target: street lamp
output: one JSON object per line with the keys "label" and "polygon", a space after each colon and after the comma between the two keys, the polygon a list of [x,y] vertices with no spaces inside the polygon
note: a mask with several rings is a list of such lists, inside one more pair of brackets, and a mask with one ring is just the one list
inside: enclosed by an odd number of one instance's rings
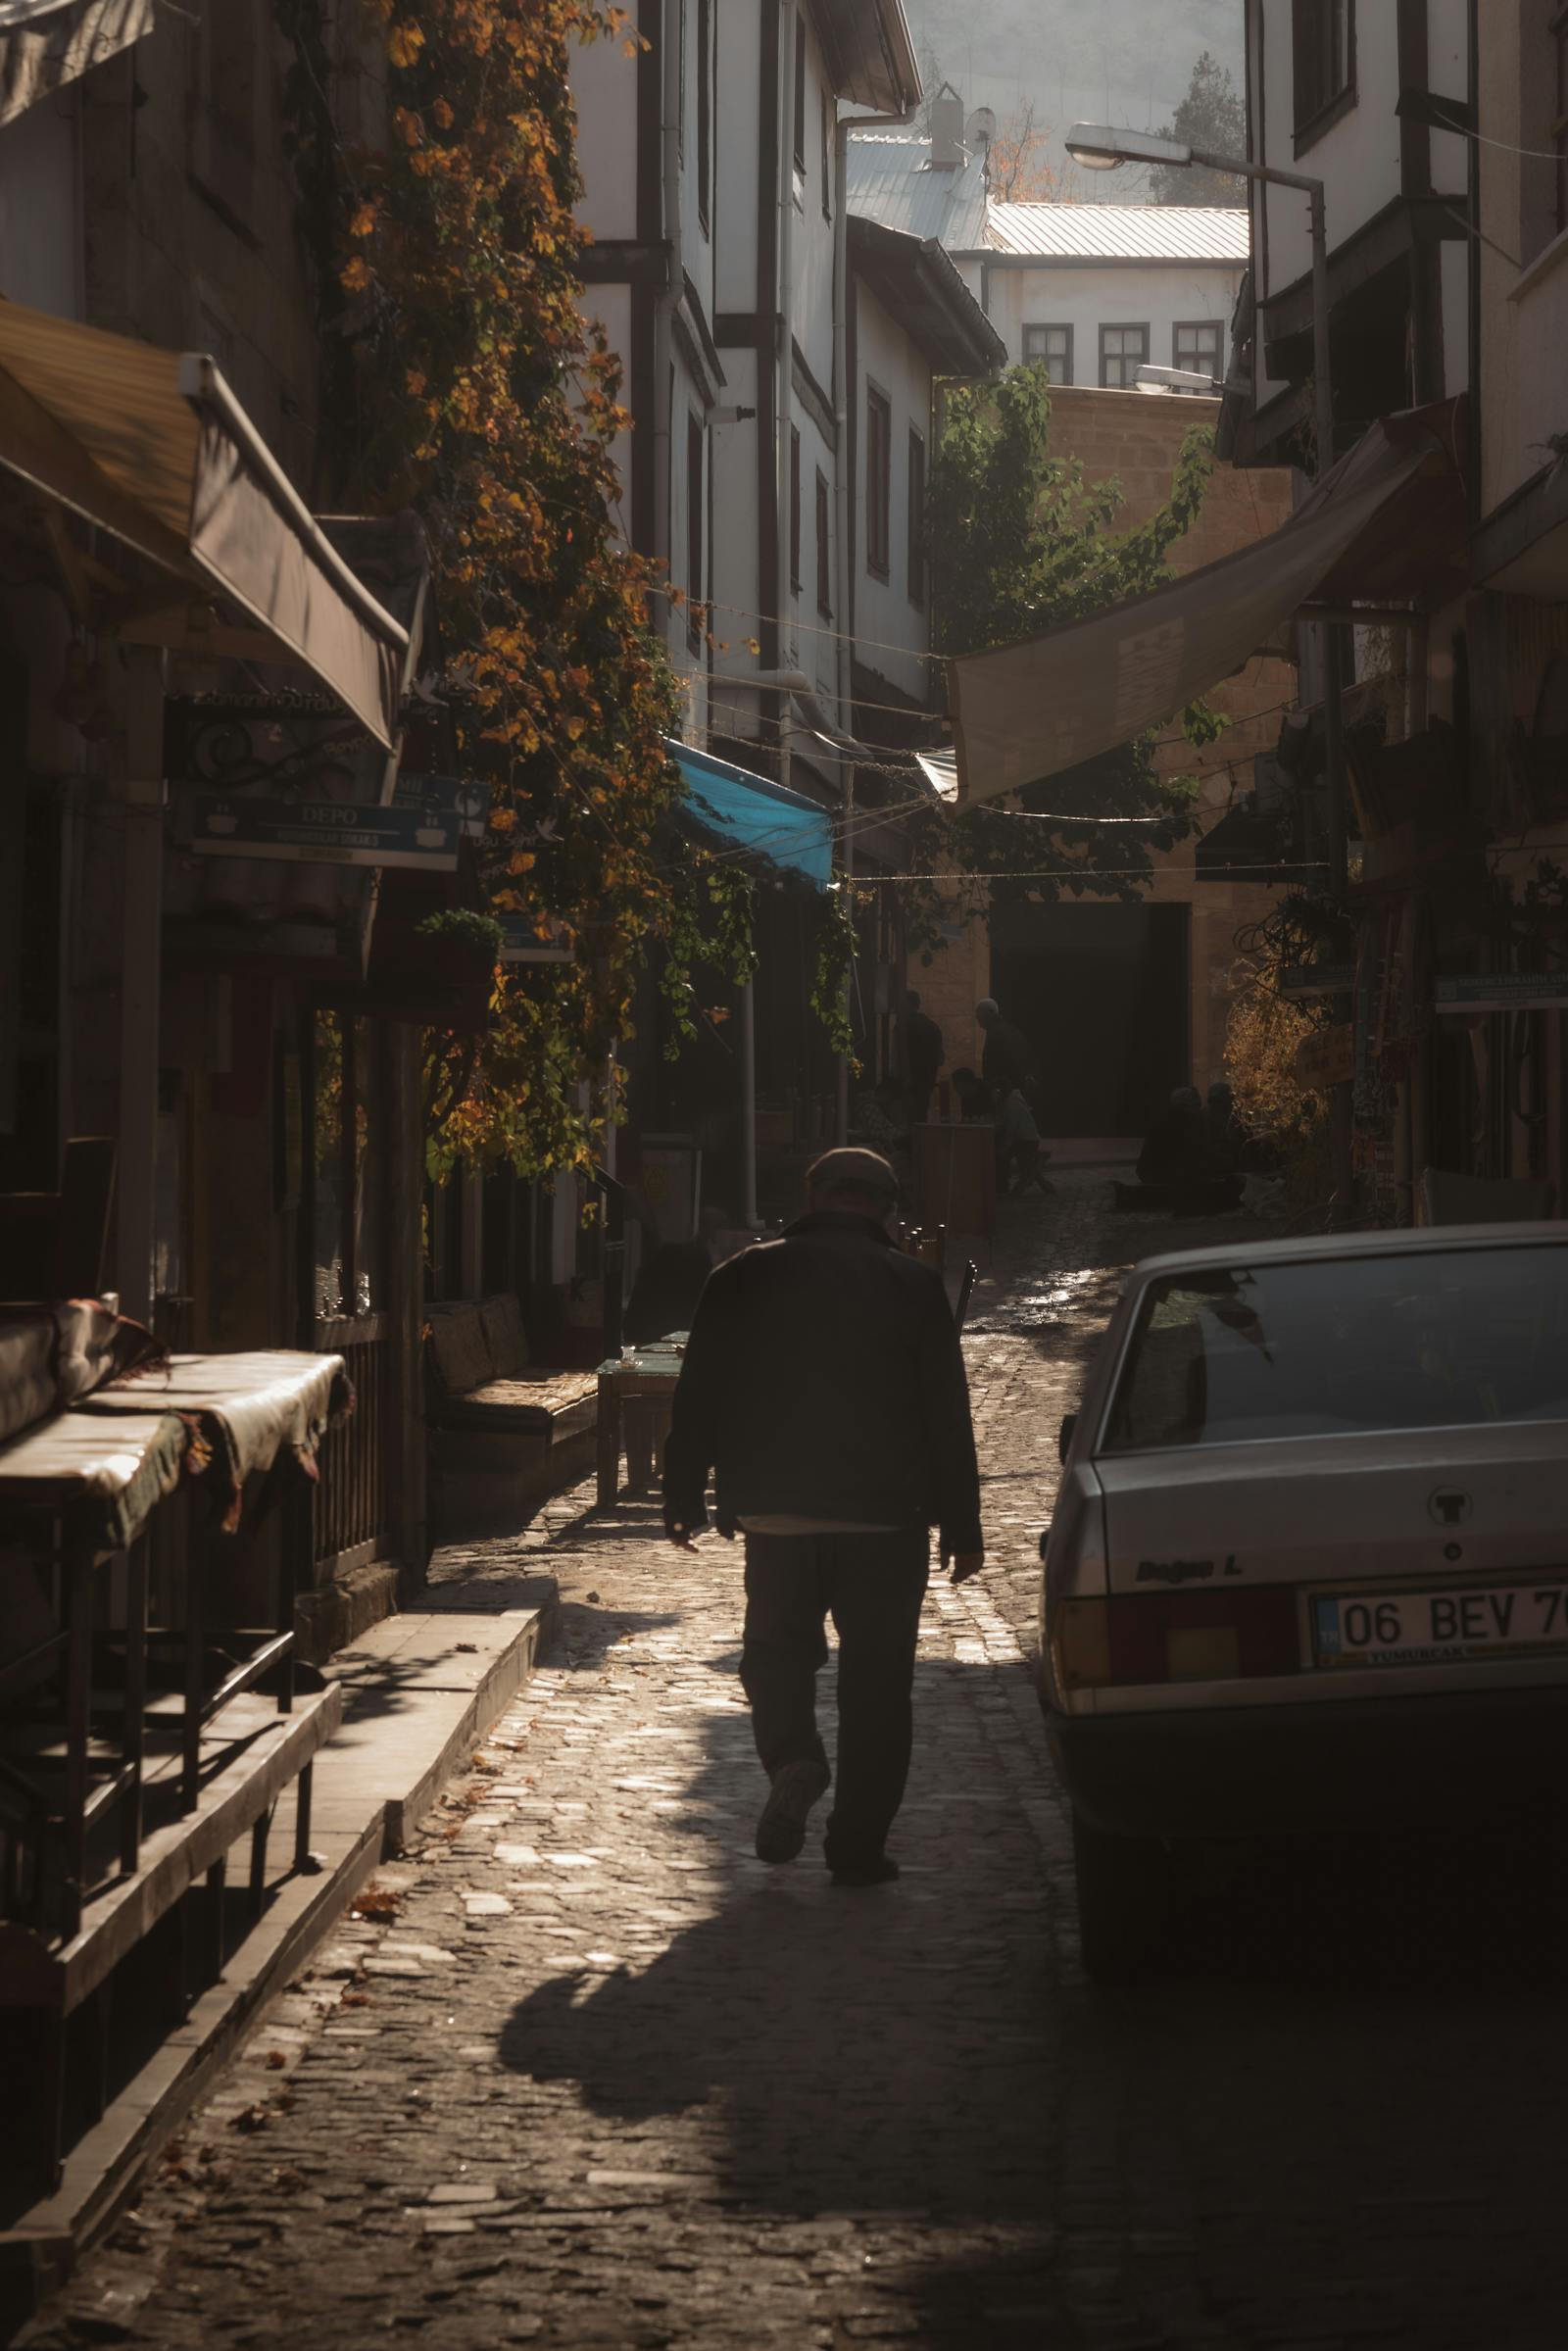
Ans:
{"label": "street lamp", "polygon": [[1217,379],[1202,371],[1147,363],[1139,367],[1134,387],[1141,393],[1153,395],[1166,394],[1188,396],[1213,397],[1222,393],[1224,387]]}
{"label": "street lamp", "polygon": [[1325,183],[1318,178],[1296,174],[1243,159],[1209,152],[1157,136],[1102,124],[1079,122],[1067,134],[1065,144],[1068,157],[1089,171],[1110,171],[1129,164],[1184,169],[1198,166],[1250,181],[1294,188],[1307,195],[1309,210],[1313,310],[1313,361],[1318,476],[1333,463],[1334,439],[1327,269]]}

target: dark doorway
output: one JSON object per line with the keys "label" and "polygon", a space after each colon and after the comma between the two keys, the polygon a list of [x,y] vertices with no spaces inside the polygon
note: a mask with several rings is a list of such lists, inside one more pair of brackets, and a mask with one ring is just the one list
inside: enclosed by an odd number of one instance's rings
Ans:
{"label": "dark doorway", "polygon": [[1001,907],[992,921],[993,995],[1032,1043],[1040,1081],[1042,1130],[1054,1137],[1133,1138],[1142,1135],[1172,1089],[1189,1079],[1189,909],[1182,906],[1056,904]]}

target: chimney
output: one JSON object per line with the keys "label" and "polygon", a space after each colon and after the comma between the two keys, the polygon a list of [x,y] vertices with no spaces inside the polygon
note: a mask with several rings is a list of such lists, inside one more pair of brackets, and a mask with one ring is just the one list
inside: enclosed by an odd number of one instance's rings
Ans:
{"label": "chimney", "polygon": [[969,161],[964,142],[965,113],[963,101],[951,84],[945,83],[932,102],[930,112],[931,150],[929,162],[933,170],[959,170]]}

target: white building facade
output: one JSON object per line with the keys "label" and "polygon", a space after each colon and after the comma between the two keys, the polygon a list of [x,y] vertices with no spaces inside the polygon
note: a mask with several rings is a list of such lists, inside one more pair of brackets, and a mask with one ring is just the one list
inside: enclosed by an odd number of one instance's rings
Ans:
{"label": "white building facade", "polygon": [[1246,211],[1215,208],[1000,202],[987,208],[985,245],[955,258],[1006,347],[1008,364],[1044,363],[1055,384],[1131,389],[1142,366],[1176,367],[1223,381],[1228,367],[1230,323],[1249,256],[1249,224]]}
{"label": "white building facade", "polygon": [[[852,303],[842,119],[908,116],[919,97],[918,70],[901,0],[639,0],[640,55],[628,59],[613,41],[582,48],[574,72],[589,309],[625,364],[623,398],[634,422],[617,453],[625,533],[667,576],[666,645],[686,691],[688,739],[832,798],[842,791],[841,763],[819,741],[823,716],[848,731],[853,666],[849,652],[852,534],[861,526],[852,475],[856,445],[849,353]],[[918,387],[897,386],[898,414],[929,413],[929,364]],[[980,322],[974,350],[990,353]]]}
{"label": "white building facade", "polygon": [[[1246,15],[1248,105],[1252,161],[1325,181],[1337,442],[1343,448],[1370,418],[1455,396],[1472,382],[1469,209],[1473,142],[1460,130],[1441,127],[1443,99],[1468,110],[1473,9],[1467,0],[1248,0]],[[1311,296],[1308,206],[1298,191],[1253,183],[1251,209],[1253,339],[1251,449],[1265,459],[1281,455],[1307,429],[1311,403]]]}
{"label": "white building facade", "polygon": [[1131,389],[1143,365],[1184,368],[1222,382],[1228,372],[1231,322],[1249,260],[1250,220],[1245,209],[993,200],[986,167],[990,122],[983,114],[965,122],[960,101],[946,94],[933,104],[930,133],[908,129],[857,133],[850,143],[851,209],[881,223],[938,241],[949,254],[1003,344],[1005,364],[1042,363],[1057,385]]}
{"label": "white building facade", "polygon": [[614,452],[621,482],[620,522],[630,543],[657,562],[666,585],[665,639],[671,661],[685,688],[688,730],[701,734],[707,723],[707,604],[712,594],[712,416],[724,393],[725,374],[712,332],[717,299],[715,206],[717,191],[718,24],[717,0],[641,0],[634,13],[643,46],[631,57],[619,42],[604,39],[577,49],[572,75],[584,190],[578,217],[593,238],[583,257],[587,308],[624,367],[621,398],[636,423]]}

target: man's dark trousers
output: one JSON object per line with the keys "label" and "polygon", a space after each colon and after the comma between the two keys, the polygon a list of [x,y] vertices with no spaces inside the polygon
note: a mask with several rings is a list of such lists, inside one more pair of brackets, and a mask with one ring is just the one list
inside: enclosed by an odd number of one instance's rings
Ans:
{"label": "man's dark trousers", "polygon": [[814,1677],[828,1655],[824,1622],[830,1613],[839,1637],[839,1735],[834,1807],[828,1820],[823,1851],[830,1869],[856,1867],[879,1858],[905,1791],[912,1739],[911,1690],[920,1613],[928,1577],[930,1537],[924,1526],[902,1532],[797,1536],[746,1535],[746,1614],[741,1678],[752,1706],[757,1752],[770,1777],[786,1762],[826,1757],[815,1722]]}

